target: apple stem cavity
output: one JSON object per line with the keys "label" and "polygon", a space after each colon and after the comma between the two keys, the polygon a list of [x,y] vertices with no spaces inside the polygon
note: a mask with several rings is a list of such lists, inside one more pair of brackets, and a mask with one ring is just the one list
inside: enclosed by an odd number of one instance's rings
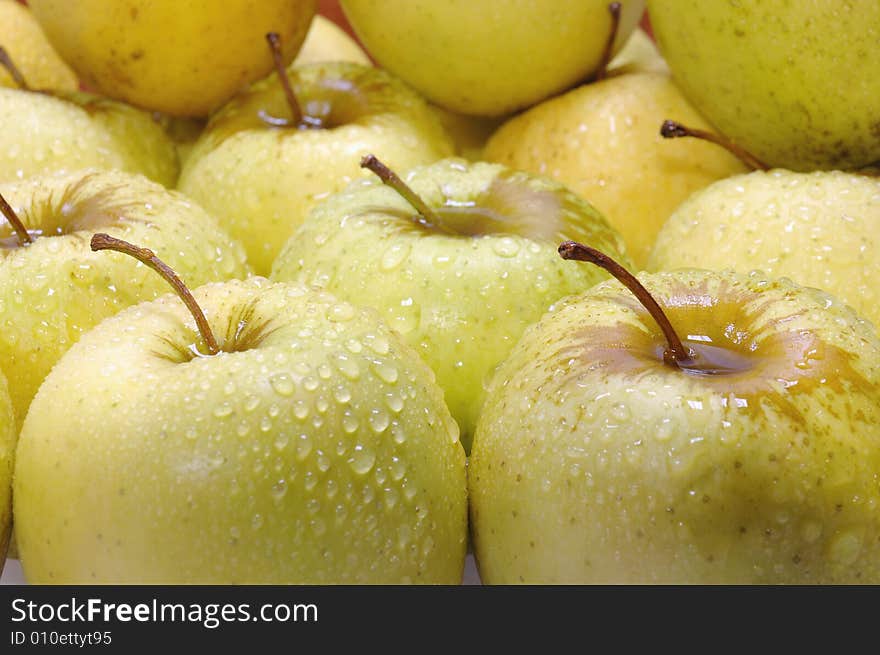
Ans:
{"label": "apple stem cavity", "polygon": [[610,63],[613,55],[614,45],[618,35],[622,6],[621,2],[613,2],[608,5],[608,10],[611,16],[611,27],[609,35],[604,48],[600,62],[594,77],[594,81],[599,81],[605,79],[608,74],[608,66]]}
{"label": "apple stem cavity", "polygon": [[21,72],[15,64],[6,49],[0,46],[0,63],[8,72],[19,89],[27,91],[31,89],[30,88]]}
{"label": "apple stem cavity", "polygon": [[290,83],[284,63],[281,45],[281,39],[279,34],[275,32],[266,33],[266,39],[269,45],[273,58],[275,70],[277,73],[291,113],[291,125],[299,127],[303,124],[303,115],[298,101]]}
{"label": "apple stem cavity", "polygon": [[422,219],[422,223],[451,235],[456,235],[455,231],[448,228],[434,211],[430,209],[421,197],[414,191],[393,171],[372,154],[368,154],[362,158],[360,166],[371,171],[386,185],[393,189],[411,205]]}
{"label": "apple stem cavity", "polygon": [[103,233],[97,233],[92,236],[90,244],[92,251],[111,250],[128,255],[142,262],[163,277],[171,286],[184,303],[194,318],[200,333],[207,347],[209,355],[215,355],[221,352],[209,324],[202,310],[188,288],[175,272],[149,249],[141,247]]}
{"label": "apple stem cavity", "polygon": [[668,139],[673,138],[692,137],[711,142],[724,148],[739,159],[742,163],[753,170],[768,171],[770,167],[743,148],[724,137],[702,129],[690,128],[672,120],[665,120],[661,126],[660,132],[661,136]]}
{"label": "apple stem cavity", "polygon": [[34,239],[28,231],[16,213],[0,193],[0,212],[4,216],[15,232],[19,241],[19,245],[23,247],[34,242]]}
{"label": "apple stem cavity", "polygon": [[693,362],[693,357],[682,342],[665,313],[653,297],[632,273],[607,255],[593,248],[574,241],[565,241],[557,248],[562,259],[579,261],[591,263],[604,269],[630,290],[649,313],[661,329],[668,343],[668,348],[664,350],[663,359],[665,364],[679,369]]}

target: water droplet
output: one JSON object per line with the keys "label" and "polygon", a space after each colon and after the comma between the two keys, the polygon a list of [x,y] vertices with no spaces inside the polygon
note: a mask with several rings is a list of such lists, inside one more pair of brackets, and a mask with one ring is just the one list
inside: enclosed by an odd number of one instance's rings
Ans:
{"label": "water droplet", "polygon": [[352,414],[350,410],[346,410],[343,415],[342,420],[342,425],[343,429],[346,433],[351,434],[357,430],[359,426],[359,422],[357,418]]}
{"label": "water droplet", "polygon": [[279,433],[275,436],[274,445],[276,450],[280,451],[284,450],[287,446],[289,442],[289,434],[283,433]]}
{"label": "water droplet", "polygon": [[293,412],[295,417],[300,420],[303,420],[307,418],[309,414],[309,408],[308,403],[302,400],[298,400],[294,403]]}
{"label": "water droplet", "polygon": [[347,403],[351,400],[351,393],[349,389],[345,386],[340,384],[334,390],[334,397],[338,403],[342,404]]}
{"label": "water droplet", "polygon": [[368,473],[372,468],[376,459],[375,453],[371,450],[359,444],[354,447],[348,462],[354,472],[360,475]]}
{"label": "water droplet", "polygon": [[345,353],[338,353],[335,359],[338,370],[347,378],[351,380],[355,380],[359,378],[360,372],[357,362]]}
{"label": "water droplet", "polygon": [[852,564],[858,559],[862,546],[862,536],[857,530],[849,530],[836,535],[832,540],[829,546],[828,556],[835,565],[842,566],[847,566]]}
{"label": "water droplet", "polygon": [[270,379],[270,383],[275,392],[282,396],[286,397],[292,395],[295,390],[295,385],[289,374],[284,373],[273,375]]}
{"label": "water droplet", "polygon": [[332,322],[345,322],[351,320],[356,315],[356,311],[354,307],[347,303],[338,303],[329,307],[327,311],[327,319]]}
{"label": "water droplet", "polygon": [[330,467],[331,463],[330,459],[326,454],[319,450],[317,451],[316,466],[320,472],[325,473]]}
{"label": "water droplet", "polygon": [[260,514],[255,514],[252,518],[251,524],[253,529],[257,530],[261,528],[264,522],[263,516]]}
{"label": "water droplet", "polygon": [[304,388],[308,391],[314,391],[318,388],[319,384],[319,380],[314,376],[309,375],[303,378],[302,383]]}
{"label": "water droplet", "polygon": [[275,500],[281,500],[287,492],[287,480],[277,480],[279,481],[272,485],[270,492]]}
{"label": "water droplet", "polygon": [[384,252],[380,261],[380,266],[383,271],[389,271],[398,267],[409,254],[411,247],[407,242],[402,243],[398,242],[391,245]]}
{"label": "water droplet", "polygon": [[507,258],[516,256],[520,249],[520,242],[512,237],[506,236],[499,239],[493,240],[492,249],[498,256]]}
{"label": "water droplet", "polygon": [[221,404],[216,406],[213,411],[213,415],[218,418],[224,418],[230,416],[234,411],[232,407],[227,401]]}
{"label": "water droplet", "polygon": [[312,451],[312,443],[310,435],[304,433],[300,434],[296,442],[296,456],[299,461],[303,461]]}
{"label": "water droplet", "polygon": [[260,398],[255,395],[250,395],[246,397],[244,404],[244,410],[247,412],[252,412],[259,406],[260,402]]}
{"label": "water droplet", "polygon": [[382,433],[387,429],[390,423],[390,418],[387,412],[380,408],[375,408],[371,410],[369,418],[370,427],[377,433]]}
{"label": "water droplet", "polygon": [[383,361],[375,361],[372,366],[374,372],[380,379],[389,384],[393,384],[397,382],[399,375],[397,368],[391,364]]}
{"label": "water droplet", "polygon": [[406,472],[406,465],[397,456],[393,456],[389,468],[389,472],[393,481],[400,481],[404,476]]}
{"label": "water droplet", "polygon": [[403,409],[404,405],[404,399],[397,393],[392,391],[385,394],[387,406],[395,413],[399,413]]}

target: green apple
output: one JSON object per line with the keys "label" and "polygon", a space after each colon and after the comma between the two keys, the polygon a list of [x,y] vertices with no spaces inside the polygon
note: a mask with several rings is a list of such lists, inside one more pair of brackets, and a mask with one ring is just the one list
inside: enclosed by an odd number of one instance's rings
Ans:
{"label": "green apple", "polygon": [[559,184],[497,165],[453,159],[412,170],[404,182],[425,206],[421,211],[377,179],[359,182],[315,207],[288,242],[273,266],[272,279],[322,287],[348,301],[371,306],[417,350],[434,371],[453,415],[458,423],[467,450],[483,398],[483,386],[526,328],[560,297],[587,289],[605,275],[596,269],[569,266],[557,259],[556,245],[562,238],[577,238],[598,244],[619,256],[625,256],[621,238],[591,206]]}
{"label": "green apple", "polygon": [[170,188],[176,183],[179,171],[179,162],[173,141],[150,114],[122,103],[86,93],[78,92],[52,95],[32,90],[0,88],[0,182],[18,180],[35,175],[56,172],[68,172],[91,167],[139,173]]}
{"label": "green apple", "polygon": [[[607,0],[450,0],[443,2],[416,0],[341,0],[341,5],[354,30],[367,50],[378,63],[409,83],[432,102],[457,113],[487,116],[501,116],[529,106],[566,89],[595,74],[602,60],[613,23]],[[639,21],[645,6],[644,0],[628,0],[622,3],[622,13],[614,50],[619,50]]]}
{"label": "green apple", "polygon": [[451,155],[452,143],[423,99],[397,78],[377,68],[345,62],[327,62],[288,69],[286,74],[302,114],[301,121],[293,121],[284,88],[275,74],[252,85],[214,115],[187,160],[178,187],[217,216],[228,230],[245,245],[249,260],[258,274],[267,275],[279,250],[305,216],[310,207],[333,192],[339,191],[354,179],[370,175],[359,168],[360,157],[375,151],[392,165],[403,170]]}
{"label": "green apple", "polygon": [[312,21],[304,41],[292,65],[296,66],[314,63],[332,61],[346,61],[366,65],[372,64],[369,57],[355,40],[344,30],[331,20],[321,15],[316,15]]}
{"label": "green apple", "polygon": [[7,550],[11,542],[12,520],[12,486],[14,466],[14,456],[17,438],[17,434],[11,402],[5,377],[0,372],[0,573],[2,573],[7,554]]}
{"label": "green apple", "polygon": [[509,120],[491,136],[484,151],[485,159],[556,179],[592,203],[622,235],[636,266],[644,267],[657,233],[670,214],[692,193],[717,180],[749,170],[732,155],[716,146],[694,139],[670,141],[660,137],[659,129],[665,119],[673,117],[705,129],[710,128],[684,97],[669,76],[658,73],[633,73],[612,76],[594,83],[585,85],[543,103]]}
{"label": "green apple", "polygon": [[103,94],[148,109],[181,116],[206,116],[247,84],[268,74],[272,69],[272,57],[259,45],[267,32],[278,32],[283,39],[285,63],[292,61],[304,39],[316,8],[316,0],[224,0],[191,0],[184,5],[176,0],[82,0],[32,0],[28,3],[52,44],[88,87]]}
{"label": "green apple", "polygon": [[880,4],[874,0],[853,0],[846,2],[771,2],[752,0],[729,2],[686,0],[648,0],[653,31],[677,82],[694,105],[719,131],[769,165],[797,170],[853,168],[880,160],[880,117],[877,100],[880,95],[880,50],[877,45],[880,28]]}
{"label": "green apple", "polygon": [[[75,74],[52,47],[49,43],[39,24],[26,6],[14,0],[0,0],[0,23],[3,27],[0,36],[0,46],[16,64],[20,72],[34,88],[64,91],[75,91],[78,87],[78,81]],[[18,84],[8,71],[0,69],[0,86],[16,88]]]}
{"label": "green apple", "polygon": [[786,276],[801,284],[820,288],[847,302],[859,313],[880,327],[880,179],[842,171],[820,171],[805,173],[776,169],[768,172],[756,171],[719,181],[691,196],[670,217],[660,232],[649,261],[649,270],[666,270],[681,267],[732,268],[744,273],[758,268],[770,277]]}
{"label": "green apple", "polygon": [[205,211],[186,198],[140,176],[114,171],[86,170],[63,175],[33,177],[21,182],[0,184],[0,192],[30,234],[32,241],[23,243],[7,220],[0,223],[0,368],[10,381],[13,404],[19,426],[37,388],[56,361],[81,335],[105,317],[141,300],[152,299],[167,289],[143,267],[134,267],[122,256],[91,253],[88,237],[97,230],[137,241],[166,253],[169,262],[195,284],[244,276],[249,272],[242,247],[231,239]]}
{"label": "green apple", "polygon": [[220,347],[212,356],[186,307],[173,295],[132,307],[96,326],[65,354],[38,391],[20,435],[14,486],[14,509],[21,562],[28,583],[249,584],[413,583],[456,584],[462,580],[467,540],[465,457],[455,424],[429,369],[377,316],[314,290],[254,278],[202,286],[193,293]]}
{"label": "green apple", "polygon": [[560,303],[523,337],[496,375],[478,425],[469,464],[469,494],[474,550],[484,583],[617,584],[875,584],[880,582],[880,491],[880,342],[868,322],[830,295],[783,280],[769,281],[762,276],[692,270],[641,275],[641,280],[667,314],[691,358],[673,365],[663,361],[671,349],[651,315],[615,280]]}

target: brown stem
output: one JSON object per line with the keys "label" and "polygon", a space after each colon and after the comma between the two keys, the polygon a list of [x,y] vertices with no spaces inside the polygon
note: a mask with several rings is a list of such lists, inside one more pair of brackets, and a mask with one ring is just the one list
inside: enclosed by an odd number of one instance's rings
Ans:
{"label": "brown stem", "polygon": [[19,89],[26,90],[30,90],[30,89],[23,75],[13,61],[6,49],[0,46],[0,63],[8,72]]}
{"label": "brown stem", "polygon": [[303,120],[303,115],[300,106],[291,86],[284,63],[281,45],[281,40],[279,34],[275,32],[266,33],[266,38],[273,56],[274,66],[286,98],[291,114],[291,124],[295,126],[301,125]]}
{"label": "brown stem", "polygon": [[607,69],[613,55],[614,45],[617,38],[619,29],[621,12],[621,2],[613,2],[608,5],[608,10],[611,15],[611,29],[603,51],[601,59],[594,78],[597,81],[607,78],[608,73]]}
{"label": "brown stem", "polygon": [[724,137],[702,129],[690,128],[672,120],[665,120],[661,126],[660,134],[665,138],[693,137],[714,143],[726,149],[748,167],[755,170],[769,171],[770,167],[743,148]]}
{"label": "brown stem", "polygon": [[647,310],[659,326],[667,341],[668,347],[664,352],[664,363],[678,368],[692,361],[692,357],[681,341],[661,307],[635,276],[618,263],[603,253],[593,248],[574,241],[567,241],[558,246],[558,252],[563,259],[587,262],[594,264],[604,269],[630,290]]}
{"label": "brown stem", "polygon": [[103,233],[95,233],[91,239],[91,247],[92,251],[111,250],[128,255],[142,262],[160,275],[170,284],[189,310],[194,318],[200,333],[208,349],[210,355],[216,355],[220,350],[210,327],[202,310],[187,287],[175,272],[150,250],[130,243]]}
{"label": "brown stem", "polygon": [[425,222],[448,234],[456,234],[453,230],[449,229],[435,212],[431,210],[421,197],[416,193],[393,171],[372,154],[368,154],[362,158],[360,166],[374,173],[386,185],[393,189],[411,205]]}
{"label": "brown stem", "polygon": [[28,232],[26,228],[19,218],[16,213],[0,193],[0,211],[12,227],[18,238],[20,247],[34,242],[33,238]]}

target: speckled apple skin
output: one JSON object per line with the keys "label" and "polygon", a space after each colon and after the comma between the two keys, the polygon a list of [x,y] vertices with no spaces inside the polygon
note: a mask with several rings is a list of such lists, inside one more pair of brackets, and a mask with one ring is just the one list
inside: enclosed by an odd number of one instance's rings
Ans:
{"label": "speckled apple skin", "polygon": [[351,302],[371,306],[418,351],[435,372],[447,402],[462,431],[462,440],[468,450],[487,381],[529,324],[537,320],[557,298],[585,290],[607,276],[601,269],[568,265],[557,256],[557,245],[567,238],[590,242],[626,263],[628,259],[620,237],[592,207],[557,183],[490,164],[451,159],[411,171],[406,182],[432,207],[473,202],[496,182],[508,183],[504,192],[512,206],[519,207],[523,217],[547,228],[546,239],[505,232],[475,236],[449,235],[416,226],[413,209],[394,191],[373,180],[355,184],[316,207],[286,245],[273,268],[272,279],[298,281],[326,289]]}
{"label": "speckled apple skin", "polygon": [[801,170],[853,168],[880,160],[880,47],[880,4],[874,0],[853,0],[846,2],[770,2],[754,0],[731,2],[709,2],[693,0],[648,0],[652,28],[660,47],[682,91],[716,128],[770,166]]}
{"label": "speckled apple skin", "polygon": [[[91,171],[34,178],[25,181],[0,185],[0,190],[27,228],[42,228],[50,234],[63,225],[66,234],[37,237],[33,243],[23,248],[0,248],[0,368],[13,383],[10,388],[17,421],[20,426],[34,393],[57,359],[83,334],[102,319],[134,303],[149,300],[169,291],[166,283],[148,268],[119,253],[91,252],[90,235],[101,231],[151,249],[189,284],[194,285],[248,275],[243,248],[218,227],[216,220],[188,199],[143,177],[115,171]],[[7,244],[16,241],[7,222],[0,223],[0,235]]]}
{"label": "speckled apple skin", "polygon": [[649,262],[649,270],[667,270],[680,267],[731,268],[745,273],[758,268],[771,277],[786,276],[801,284],[822,289],[849,303],[858,313],[880,325],[880,178],[839,171],[800,173],[777,169],[769,172],[756,171],[717,182],[692,196],[673,213],[659,234]]}
{"label": "speckled apple skin", "polygon": [[142,174],[167,187],[174,187],[179,173],[179,162],[174,143],[161,126],[150,114],[119,102],[84,93],[68,93],[59,97],[15,89],[0,88],[0,137],[0,182],[19,180],[46,173],[69,172],[91,167],[110,169]]}
{"label": "speckled apple skin", "polygon": [[658,231],[673,210],[691,194],[715,181],[748,170],[736,158],[717,146],[694,139],[664,139],[659,132],[664,119],[674,119],[695,128],[710,129],[668,76],[660,73],[631,73],[585,85],[543,103],[509,120],[491,136],[484,151],[484,159],[556,179],[594,205],[623,236],[629,252],[639,268],[644,267]]}
{"label": "speckled apple skin", "polygon": [[18,543],[26,578],[30,583],[387,583],[460,583],[467,545],[465,456],[455,424],[426,364],[372,313],[304,288],[252,278],[244,282],[214,283],[194,291],[224,351],[214,357],[193,357],[188,347],[201,342],[192,319],[178,298],[171,295],[130,308],[100,324],[68,351],[41,387],[21,433],[14,493]]}
{"label": "speckled apple skin", "polygon": [[[281,86],[275,74],[260,81],[225,105],[212,119],[194,147],[181,174],[179,188],[217,216],[232,235],[243,243],[256,273],[267,276],[278,252],[313,205],[357,178],[373,175],[359,167],[362,156],[372,154],[400,172],[453,154],[451,141],[423,99],[399,80],[382,70],[348,62],[328,62],[287,69],[291,84],[306,114],[310,103],[346,105],[337,110],[342,124],[328,129],[301,129],[269,126],[256,116],[261,109],[281,118],[290,116]],[[343,101],[332,89],[350,88],[353,94]]]}
{"label": "speckled apple skin", "polygon": [[663,335],[632,296],[616,282],[603,283],[584,295],[561,303],[525,334],[495,378],[478,425],[469,464],[472,535],[481,578],[485,583],[632,583],[811,584],[880,583],[880,343],[870,326],[832,296],[785,281],[768,282],[760,276],[684,271],[639,276],[682,333],[711,334],[755,358],[752,370],[718,377],[694,376],[662,364]]}

